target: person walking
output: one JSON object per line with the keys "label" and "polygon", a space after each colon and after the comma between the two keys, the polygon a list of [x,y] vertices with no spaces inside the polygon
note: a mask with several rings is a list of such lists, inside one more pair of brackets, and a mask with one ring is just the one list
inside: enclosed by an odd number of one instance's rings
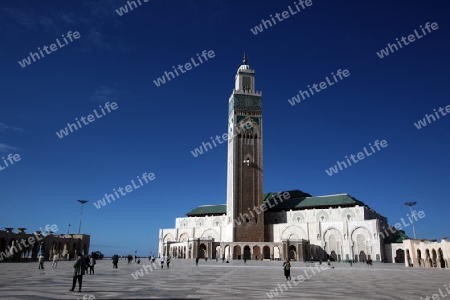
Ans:
{"label": "person walking", "polygon": [[84,260],[85,264],[85,268],[84,273],[86,275],[88,275],[88,272],[90,264],[90,259],[88,254],[85,254]]}
{"label": "person walking", "polygon": [[77,279],[78,281],[79,288],[78,292],[81,292],[82,284],[82,280],[85,268],[85,261],[82,256],[83,255],[79,254],[77,260],[74,262],[73,266],[74,270],[73,277],[72,288],[68,291],[74,291],[76,284]]}
{"label": "person walking", "polygon": [[164,265],[164,256],[161,256],[160,261],[161,265],[161,269],[163,269]]}
{"label": "person walking", "polygon": [[114,255],[112,259],[113,267],[114,268],[118,268],[118,262],[119,258],[118,255]]}
{"label": "person walking", "polygon": [[196,259],[196,266],[198,266],[199,258],[198,256]]}
{"label": "person walking", "polygon": [[58,260],[58,256],[56,253],[53,257],[52,268],[56,268],[57,266]]}
{"label": "person walking", "polygon": [[166,263],[167,265],[168,270],[170,267],[169,268],[170,262],[170,256],[168,256],[167,259]]}
{"label": "person walking", "polygon": [[89,274],[91,275],[95,274],[94,267],[96,263],[96,262],[95,258],[91,255],[90,259],[89,268],[90,269]]}
{"label": "person walking", "polygon": [[39,263],[38,269],[44,269],[44,256],[41,254],[39,257],[38,261]]}
{"label": "person walking", "polygon": [[284,274],[286,278],[286,280],[291,280],[290,270],[291,266],[290,262],[288,258],[286,258],[286,260],[283,265],[284,269]]}

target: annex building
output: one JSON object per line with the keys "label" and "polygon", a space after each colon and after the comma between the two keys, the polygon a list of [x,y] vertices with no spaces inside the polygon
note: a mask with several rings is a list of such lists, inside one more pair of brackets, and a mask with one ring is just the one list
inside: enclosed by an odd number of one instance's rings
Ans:
{"label": "annex building", "polygon": [[11,261],[20,261],[37,260],[39,255],[42,254],[46,260],[52,259],[54,255],[58,255],[58,259],[71,259],[76,258],[78,254],[84,255],[89,254],[90,240],[90,235],[82,234],[55,234],[51,231],[44,232],[40,230],[33,233],[27,233],[25,228],[17,228],[17,232],[12,227],[8,227],[4,230],[0,230],[0,262]]}
{"label": "annex building", "polygon": [[[159,254],[178,258],[245,259],[283,259],[287,257],[293,260],[340,260],[399,262],[410,266],[416,255],[412,248],[405,259],[405,249],[411,246],[403,232],[388,226],[387,218],[379,214],[364,203],[348,194],[313,196],[300,190],[291,190],[263,193],[263,136],[262,93],[255,90],[255,71],[249,67],[246,55],[236,74],[234,89],[229,99],[228,132],[227,199],[224,205],[206,205],[195,208],[184,217],[175,219],[175,228],[159,230]],[[446,256],[447,268],[449,252]]]}

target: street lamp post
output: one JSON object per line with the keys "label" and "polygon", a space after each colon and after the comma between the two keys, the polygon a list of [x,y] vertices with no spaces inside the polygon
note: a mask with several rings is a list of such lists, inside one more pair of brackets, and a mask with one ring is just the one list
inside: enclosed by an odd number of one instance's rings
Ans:
{"label": "street lamp post", "polygon": [[416,202],[405,202],[405,206],[406,205],[410,207],[411,217],[411,222],[413,227],[413,231],[414,239],[416,239],[416,232],[414,222],[412,217],[413,213],[412,210],[412,206],[416,205],[418,203]]}
{"label": "street lamp post", "polygon": [[76,200],[81,203],[81,207],[80,220],[79,225],[78,234],[80,234],[81,230],[82,214],[83,210],[83,205],[89,201],[86,200]]}

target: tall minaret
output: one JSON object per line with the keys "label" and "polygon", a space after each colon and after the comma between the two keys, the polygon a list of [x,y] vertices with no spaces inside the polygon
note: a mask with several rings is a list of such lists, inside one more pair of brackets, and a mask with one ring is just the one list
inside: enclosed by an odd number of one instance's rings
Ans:
{"label": "tall minaret", "polygon": [[228,223],[227,238],[233,242],[264,242],[264,213],[257,214],[254,207],[259,207],[263,200],[263,180],[262,133],[262,92],[255,92],[255,71],[249,67],[245,53],[242,64],[237,71],[235,79],[235,87],[229,99],[228,134],[227,201],[227,211]]}

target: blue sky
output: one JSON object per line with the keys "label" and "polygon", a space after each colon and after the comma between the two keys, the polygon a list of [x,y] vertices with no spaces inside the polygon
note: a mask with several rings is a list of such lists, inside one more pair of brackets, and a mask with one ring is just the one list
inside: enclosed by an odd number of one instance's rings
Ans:
{"label": "blue sky", "polygon": [[[0,155],[19,154],[22,159],[0,172],[1,227],[26,227],[29,232],[54,223],[62,232],[77,231],[80,212],[79,198],[90,200],[84,207],[82,233],[91,233],[91,251],[100,250],[107,254],[157,253],[158,228],[173,228],[175,220],[199,205],[226,203],[226,144],[221,145],[195,158],[190,152],[214,136],[227,132],[227,102],[234,86],[234,77],[246,50],[250,67],[256,71],[256,87],[263,92],[264,148],[264,191],[299,189],[314,195],[349,193],[387,217],[393,226],[409,212],[404,201],[418,201],[416,208],[427,215],[416,224],[418,238],[438,238],[448,235],[448,185],[450,116],[444,116],[418,130],[414,123],[450,103],[448,91],[450,4],[446,1],[366,1],[313,1],[312,5],[256,35],[249,31],[271,15],[293,8],[293,1],[203,1],[197,0],[169,1],[151,0],[121,16],[115,12],[127,1],[29,1],[3,1],[0,9],[1,65]],[[159,87],[152,82],[176,65],[186,63],[204,50],[214,50],[215,57]],[[99,210],[92,204],[118,187],[123,187],[144,173],[155,173],[155,179]],[[349,70],[350,76],[294,106],[287,101],[314,83],[318,84],[338,69]],[[351,154],[356,154],[376,140],[386,140],[389,146],[330,177],[325,171]],[[49,46],[69,31],[78,31],[81,37],[24,68],[17,63],[40,47]],[[397,39],[412,34],[427,22],[436,22],[439,28],[382,59],[375,54]],[[55,133],[82,116],[86,117],[108,101],[117,103],[117,109],[60,139]],[[412,236],[410,227],[405,231]]]}

